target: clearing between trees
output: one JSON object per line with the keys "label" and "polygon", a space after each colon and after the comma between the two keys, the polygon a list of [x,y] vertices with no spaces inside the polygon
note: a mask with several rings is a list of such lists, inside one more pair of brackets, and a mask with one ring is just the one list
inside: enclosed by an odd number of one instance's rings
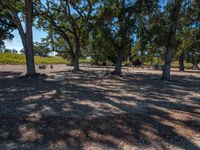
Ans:
{"label": "clearing between trees", "polygon": [[[200,71],[188,70],[181,72],[177,70],[172,70],[172,80],[168,81],[162,81],[159,79],[161,75],[161,71],[155,71],[147,69],[135,69],[128,67],[123,67],[123,77],[113,76],[109,74],[113,69],[113,67],[81,66],[82,71],[77,73],[70,72],[71,67],[64,65],[55,65],[52,70],[48,65],[46,70],[36,70],[38,72],[47,74],[47,77],[35,78],[19,78],[20,75],[26,72],[25,66],[21,65],[0,65],[0,149],[100,149],[123,149],[127,150],[144,149],[175,149],[200,150]],[[54,81],[57,76],[65,77],[60,81]]]}

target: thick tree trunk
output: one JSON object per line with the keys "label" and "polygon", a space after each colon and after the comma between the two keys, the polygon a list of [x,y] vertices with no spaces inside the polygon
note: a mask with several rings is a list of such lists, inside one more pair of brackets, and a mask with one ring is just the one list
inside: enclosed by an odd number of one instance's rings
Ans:
{"label": "thick tree trunk", "polygon": [[80,71],[79,65],[79,61],[80,49],[80,43],[79,39],[76,39],[74,42],[73,50],[73,54],[72,58],[73,66],[73,68],[74,66],[73,71],[77,72],[75,71]]}
{"label": "thick tree trunk", "polygon": [[123,58],[123,49],[119,49],[117,52],[117,58],[115,66],[115,69],[113,73],[111,74],[117,75],[121,75],[122,71],[121,72]]}
{"label": "thick tree trunk", "polygon": [[73,71],[80,71],[79,64],[79,58],[76,54],[75,56],[74,61],[74,67]]}
{"label": "thick tree trunk", "polygon": [[171,22],[170,29],[168,35],[167,46],[166,46],[165,63],[163,68],[162,79],[165,80],[169,80],[170,78],[170,74],[171,64],[173,57],[173,53],[175,46],[174,48],[175,42],[176,30],[178,21],[178,17],[180,10],[183,0],[176,0],[175,5],[172,11],[171,18]]}
{"label": "thick tree trunk", "polygon": [[73,66],[74,62],[74,60],[73,49],[70,53],[70,64],[68,65]]}
{"label": "thick tree trunk", "polygon": [[185,56],[183,55],[185,55],[183,51],[179,57],[179,69],[180,71],[184,71],[185,69],[184,64],[184,60]]}
{"label": "thick tree trunk", "polygon": [[33,12],[33,7],[32,0],[25,0],[25,8],[26,24],[25,22],[26,28],[26,33],[24,30],[22,26],[21,22],[17,13],[10,2],[6,1],[4,1],[5,5],[8,6],[9,9],[12,14],[12,17],[13,21],[16,25],[22,41],[23,46],[25,51],[26,59],[26,63],[27,71],[26,75],[29,76],[33,76],[37,74],[35,70],[34,56],[33,49],[33,45],[32,30]]}
{"label": "thick tree trunk", "polygon": [[25,0],[26,10],[26,30],[24,46],[26,57],[26,63],[27,71],[27,75],[30,76],[36,75],[34,59],[33,44],[32,26],[33,11],[32,4],[33,6],[32,1],[33,0]]}

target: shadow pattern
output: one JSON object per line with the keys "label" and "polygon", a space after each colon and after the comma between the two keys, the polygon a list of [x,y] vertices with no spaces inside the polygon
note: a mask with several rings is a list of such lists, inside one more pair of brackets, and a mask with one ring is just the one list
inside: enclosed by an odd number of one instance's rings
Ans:
{"label": "shadow pattern", "polygon": [[148,148],[159,149],[174,149],[199,150],[200,140],[200,96],[199,92],[200,79],[196,77],[191,77],[174,76],[172,81],[160,81],[158,75],[145,73],[127,73],[122,77],[109,76],[106,70],[101,70],[97,71],[83,71],[78,73],[64,72],[59,72],[67,77],[64,81],[56,82],[51,79],[47,79],[39,78],[35,79],[27,78],[0,78],[0,149],[86,149],[90,148],[95,149],[144,149]]}

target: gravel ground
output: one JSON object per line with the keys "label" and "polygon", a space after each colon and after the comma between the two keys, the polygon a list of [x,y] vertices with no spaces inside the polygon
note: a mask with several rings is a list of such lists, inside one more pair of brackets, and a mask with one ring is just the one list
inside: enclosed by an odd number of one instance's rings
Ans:
{"label": "gravel ground", "polygon": [[186,72],[180,72],[175,69],[172,72],[172,81],[160,81],[161,72],[152,70],[144,69],[123,68],[124,73],[122,77],[111,76],[109,73],[114,67],[81,66],[82,71],[77,73],[70,72],[71,67],[64,65],[54,65],[53,70],[48,66],[46,70],[36,70],[45,74],[49,77],[33,78],[18,78],[25,73],[25,66],[21,65],[0,65],[0,149],[62,149],[101,150],[110,149],[135,150],[140,149],[151,150],[156,149],[160,150],[165,149],[173,149],[200,150],[200,72],[191,70],[186,70]]}

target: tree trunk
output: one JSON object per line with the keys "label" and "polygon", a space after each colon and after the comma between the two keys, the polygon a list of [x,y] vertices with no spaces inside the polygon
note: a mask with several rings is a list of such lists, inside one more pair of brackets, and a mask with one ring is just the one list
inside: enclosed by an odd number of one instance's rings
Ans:
{"label": "tree trunk", "polygon": [[192,62],[192,69],[195,70],[195,63]]}
{"label": "tree trunk", "polygon": [[95,65],[99,65],[99,60],[96,56],[94,60],[95,64]]}
{"label": "tree trunk", "polygon": [[10,2],[6,1],[4,1],[5,4],[8,8],[12,14],[12,17],[13,21],[16,25],[21,38],[22,43],[25,51],[26,61],[26,65],[27,71],[26,75],[29,76],[33,76],[37,74],[35,70],[34,56],[33,49],[33,45],[32,30],[33,12],[33,7],[32,0],[25,0],[25,10],[26,22],[25,24],[26,28],[26,32],[24,32],[24,30],[22,26],[22,24],[19,17],[17,13]]}
{"label": "tree trunk", "polygon": [[193,64],[192,69],[195,70],[200,70],[200,69],[197,63],[191,63]]}
{"label": "tree trunk", "polygon": [[115,69],[113,73],[115,75],[121,75],[122,72],[121,72],[123,57],[123,49],[118,49],[117,54],[117,58],[115,66]]}
{"label": "tree trunk", "polygon": [[200,68],[197,63],[196,66],[197,70],[200,70]]}
{"label": "tree trunk", "polygon": [[185,69],[184,65],[184,61],[185,55],[184,57],[184,53],[183,51],[179,57],[179,69],[180,71],[184,71]]}
{"label": "tree trunk", "polygon": [[26,60],[27,74],[25,75],[31,76],[36,75],[34,59],[33,44],[32,26],[33,11],[32,4],[33,6],[32,1],[33,0],[25,0],[26,10],[26,30],[24,46],[26,56]]}
{"label": "tree trunk", "polygon": [[166,46],[165,63],[163,68],[162,79],[164,80],[168,80],[170,79],[170,75],[171,63],[173,58],[173,54],[175,43],[176,30],[178,21],[178,17],[180,10],[183,0],[176,0],[174,7],[171,14],[171,22],[170,29],[168,35],[167,46]]}
{"label": "tree trunk", "polygon": [[73,71],[77,72],[75,71],[80,71],[79,64],[79,57],[76,53],[74,56],[73,64],[73,68],[74,66]]}
{"label": "tree trunk", "polygon": [[74,40],[73,50],[73,54],[72,58],[73,66],[73,68],[74,66],[73,71],[77,72],[75,71],[80,71],[79,65],[79,61],[80,49],[80,42],[78,38],[76,38],[75,42]]}
{"label": "tree trunk", "polygon": [[68,65],[73,66],[74,62],[74,57],[73,50],[71,50],[70,55],[70,64]]}

